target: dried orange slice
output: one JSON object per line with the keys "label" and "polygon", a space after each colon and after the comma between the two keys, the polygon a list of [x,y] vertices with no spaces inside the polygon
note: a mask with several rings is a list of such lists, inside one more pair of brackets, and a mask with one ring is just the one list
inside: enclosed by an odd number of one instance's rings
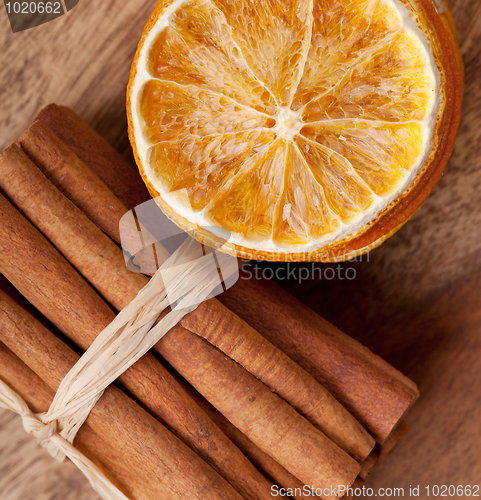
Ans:
{"label": "dried orange slice", "polygon": [[152,195],[169,218],[207,243],[218,246],[228,234],[232,237],[222,248],[239,257],[272,260],[343,260],[372,249],[394,233],[418,208],[440,176],[453,147],[461,101],[462,71],[450,17],[442,1],[434,0],[226,0],[160,0],[145,29],[132,68],[128,91],[129,132],[139,169]]}

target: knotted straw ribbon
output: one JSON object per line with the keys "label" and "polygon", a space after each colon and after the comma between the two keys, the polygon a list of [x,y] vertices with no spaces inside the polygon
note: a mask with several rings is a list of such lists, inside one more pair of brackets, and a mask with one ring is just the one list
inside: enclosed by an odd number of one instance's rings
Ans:
{"label": "knotted straw ribbon", "polygon": [[48,450],[55,450],[70,459],[82,472],[87,478],[92,486],[101,496],[107,500],[128,500],[128,498],[109,481],[98,467],[81,453],[70,443],[56,433],[56,425],[54,421],[46,425],[41,419],[41,417],[32,413],[23,399],[15,392],[0,380],[0,407],[15,412],[21,416],[23,425],[26,432],[34,436],[39,443]]}
{"label": "knotted straw ribbon", "polygon": [[[189,237],[164,263],[132,302],[117,315],[113,322],[104,329],[63,380],[48,411],[37,415],[33,414],[21,397],[0,381],[0,405],[21,415],[25,430],[36,438],[41,445],[55,458],[61,462],[68,456],[89,480],[93,488],[106,500],[127,500],[126,496],[115,487],[94,464],[72,446],[76,434],[107,387],[148,351],[187,314],[192,311],[221,284],[220,269],[224,281],[238,271],[237,259],[219,252],[203,254],[203,246]],[[159,317],[170,305],[172,310],[154,326]]]}

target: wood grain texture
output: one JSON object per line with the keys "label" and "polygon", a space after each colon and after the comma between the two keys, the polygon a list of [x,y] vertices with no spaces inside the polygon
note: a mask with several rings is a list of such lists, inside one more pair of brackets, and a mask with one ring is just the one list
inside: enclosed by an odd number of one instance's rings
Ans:
{"label": "wood grain texture", "polygon": [[[481,4],[476,0],[449,0],[458,31],[466,68],[464,112],[454,153],[443,178],[421,209],[405,227],[363,261],[341,265],[341,269],[355,268],[357,275],[355,280],[327,279],[318,275],[299,285],[296,280],[280,281],[283,286],[342,330],[360,340],[415,380],[420,386],[421,398],[407,418],[412,430],[387,460],[368,480],[367,485],[392,487],[413,484],[466,484],[480,481],[481,417],[480,389],[481,385],[480,304],[477,297],[481,295],[481,224],[481,159],[479,153],[481,137]],[[22,33],[12,34],[5,11],[0,7],[0,43],[2,47],[0,71],[0,151],[22,133],[39,110],[51,101],[70,106],[126,157],[131,157],[127,139],[125,109],[125,86],[136,45],[155,0],[139,0],[135,2],[82,0],[69,14],[50,23]],[[1,500],[37,499],[72,499],[95,498],[74,467],[60,467],[21,432],[14,434],[7,421],[19,419],[0,412],[0,469],[16,466],[8,481],[0,474]],[[28,445],[28,458],[41,461],[34,479],[26,475],[14,449]],[[290,264],[290,269],[307,266]],[[284,269],[279,265],[270,265],[272,269]],[[314,266],[325,271],[330,266]],[[9,447],[8,459],[3,451]]]}
{"label": "wood grain texture", "polygon": [[92,489],[79,470],[70,461],[62,464],[56,461],[28,435],[24,431],[20,417],[7,410],[0,409],[0,499],[5,500],[96,500],[101,498]]}
{"label": "wood grain texture", "polygon": [[0,44],[2,48],[0,76],[0,107],[1,111],[0,128],[0,149],[2,150],[17,138],[42,107],[51,102],[69,105],[118,149],[124,152],[129,148],[126,130],[125,91],[134,54],[144,26],[157,0],[138,0],[132,3],[119,0],[82,0],[71,12],[47,24],[16,34],[12,34],[4,6],[0,11]]}
{"label": "wood grain texture", "polygon": [[429,485],[472,485],[481,483],[481,335],[481,273],[478,272],[447,290],[437,299],[394,327],[378,332],[377,348],[387,359],[395,362],[418,383],[421,397],[406,418],[411,427],[410,432],[384,464],[368,478],[366,485],[373,488],[398,486],[408,491],[409,485],[421,485],[421,498],[427,498],[425,487]]}

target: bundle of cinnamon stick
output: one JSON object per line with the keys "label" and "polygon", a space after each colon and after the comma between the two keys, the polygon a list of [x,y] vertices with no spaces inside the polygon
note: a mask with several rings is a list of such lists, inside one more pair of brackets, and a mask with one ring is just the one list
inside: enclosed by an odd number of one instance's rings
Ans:
{"label": "bundle of cinnamon stick", "polygon": [[[271,281],[242,279],[218,298],[209,299],[181,320],[159,343],[121,376],[117,386],[110,386],[93,409],[74,444],[85,452],[129,498],[267,499],[282,488],[294,498],[312,497],[311,491],[325,499],[341,497],[343,489],[364,478],[394,446],[406,430],[401,418],[419,395],[414,384],[395,369],[301,304]],[[149,281],[149,277],[127,270],[120,245],[119,221],[126,212],[150,198],[140,178],[115,150],[68,108],[51,105],[44,109],[26,132],[0,158],[0,270],[5,277],[0,283],[0,378],[24,398],[34,411],[45,411],[64,376],[97,336]]]}

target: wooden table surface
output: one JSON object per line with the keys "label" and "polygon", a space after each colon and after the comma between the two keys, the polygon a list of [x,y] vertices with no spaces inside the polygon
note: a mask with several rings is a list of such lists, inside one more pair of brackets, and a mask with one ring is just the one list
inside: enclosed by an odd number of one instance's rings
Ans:
{"label": "wooden table surface", "polygon": [[[481,3],[476,0],[449,0],[449,4],[455,18],[466,67],[466,86],[463,118],[454,154],[443,178],[423,207],[401,231],[361,262],[343,264],[341,268],[354,267],[357,277],[352,280],[309,279],[300,284],[294,280],[280,282],[287,289],[346,332],[360,340],[419,383],[422,396],[407,418],[412,430],[384,464],[368,480],[367,485],[373,487],[405,487],[405,496],[409,496],[409,485],[421,485],[420,498],[428,498],[424,485],[472,485],[481,483],[481,62]],[[123,1],[119,0],[82,0],[70,13],[47,24],[13,35],[4,8],[0,7],[0,151],[10,144],[27,126],[42,107],[51,102],[70,106],[129,159],[131,154],[127,136],[124,99],[131,61],[144,24],[156,0]],[[79,500],[98,498],[72,464],[57,464],[23,432],[19,418],[0,410],[0,500]],[[283,265],[264,266],[276,270]],[[331,266],[317,265],[322,271]],[[311,266],[290,264],[293,268]]]}

